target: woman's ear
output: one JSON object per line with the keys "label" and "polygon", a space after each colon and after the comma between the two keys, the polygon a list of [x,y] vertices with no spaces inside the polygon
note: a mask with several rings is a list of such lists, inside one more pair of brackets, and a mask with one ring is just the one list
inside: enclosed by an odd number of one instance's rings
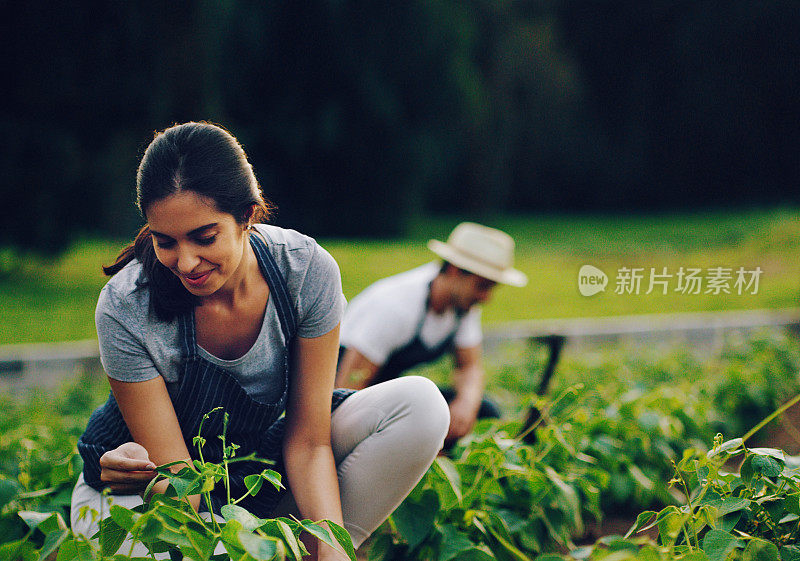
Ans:
{"label": "woman's ear", "polygon": [[244,224],[245,230],[252,229],[252,222],[255,212],[256,205],[254,204],[249,207],[245,212],[244,219]]}

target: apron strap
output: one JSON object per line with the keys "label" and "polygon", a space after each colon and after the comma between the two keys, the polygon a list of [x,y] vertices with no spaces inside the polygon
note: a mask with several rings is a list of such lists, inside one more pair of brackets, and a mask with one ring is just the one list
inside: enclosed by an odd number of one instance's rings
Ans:
{"label": "apron strap", "polygon": [[179,336],[182,352],[181,356],[186,357],[193,357],[197,354],[194,309],[195,308],[180,316],[179,321]]}
{"label": "apron strap", "polygon": [[280,271],[274,258],[268,249],[266,243],[258,233],[250,235],[250,240],[262,272],[269,286],[279,318],[281,326],[287,346],[291,343],[297,333],[297,322],[289,293],[288,287]]}

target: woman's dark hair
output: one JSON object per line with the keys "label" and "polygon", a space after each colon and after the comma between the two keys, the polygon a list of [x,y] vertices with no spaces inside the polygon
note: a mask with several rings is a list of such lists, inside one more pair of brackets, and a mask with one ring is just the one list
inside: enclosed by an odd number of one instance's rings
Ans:
{"label": "woman's dark hair", "polygon": [[[218,211],[231,214],[239,224],[267,221],[273,207],[263,197],[252,168],[241,145],[229,132],[220,126],[203,122],[190,122],[171,127],[157,134],[145,151],[137,171],[137,205],[144,219],[150,205],[176,193],[190,191],[214,201]],[[102,268],[105,274],[111,277],[136,258],[142,265],[145,279],[138,285],[150,287],[150,306],[160,320],[169,321],[191,309],[196,305],[196,299],[181,283],[179,279],[156,258],[149,227],[145,225],[139,231],[134,241],[123,250],[112,265]]]}

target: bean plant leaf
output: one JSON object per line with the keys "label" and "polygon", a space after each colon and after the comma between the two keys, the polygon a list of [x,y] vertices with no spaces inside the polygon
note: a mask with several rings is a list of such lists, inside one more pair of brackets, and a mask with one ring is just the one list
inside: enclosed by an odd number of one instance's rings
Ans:
{"label": "bean plant leaf", "polygon": [[91,546],[86,542],[74,540],[66,540],[59,548],[56,561],[93,561],[95,558]]}
{"label": "bean plant leaf", "polygon": [[4,505],[10,502],[21,490],[20,484],[11,479],[8,479],[0,475],[0,504]]}
{"label": "bean plant leaf", "polygon": [[800,493],[795,493],[790,495],[787,495],[785,505],[786,511],[793,514],[800,515]]}
{"label": "bean plant leaf", "polygon": [[667,507],[660,512],[658,516],[658,526],[659,532],[662,542],[669,543],[673,542],[677,538],[684,526],[689,516],[683,513],[678,509],[674,507]]}
{"label": "bean plant leaf", "polygon": [[624,537],[627,539],[637,532],[651,528],[656,524],[656,518],[658,513],[655,511],[644,511],[638,515],[635,523],[626,533]]}
{"label": "bean plant leaf", "polygon": [[166,477],[170,477],[174,475],[170,467],[181,464],[183,465],[187,465],[186,460],[177,460],[172,462],[171,462],[157,466],[154,471],[158,474]]}
{"label": "bean plant leaf", "polygon": [[449,561],[468,549],[473,548],[475,545],[458,527],[452,524],[445,524],[436,528],[442,535],[442,543],[438,559],[438,561]]}
{"label": "bean plant leaf", "polygon": [[217,538],[208,534],[203,527],[193,527],[193,525],[189,525],[182,527],[186,536],[191,544],[191,548],[197,553],[197,559],[208,559],[213,552],[218,540]]}
{"label": "bean plant leaf", "polygon": [[800,546],[794,545],[790,545],[781,547],[779,551],[781,560],[784,561],[800,561]]}
{"label": "bean plant leaf", "polygon": [[720,531],[720,530],[713,529],[708,531],[703,539],[703,549],[711,561],[724,561],[733,550],[743,546],[743,542],[727,532]]}
{"label": "bean plant leaf", "polygon": [[123,507],[118,505],[111,505],[109,511],[112,518],[119,526],[130,532],[133,528],[136,522],[141,516],[141,515]]}
{"label": "bean plant leaf", "polygon": [[462,498],[460,476],[454,463],[449,459],[442,457],[438,457],[435,461],[432,467],[432,471],[437,477],[439,483],[438,487],[440,499],[442,509],[448,511],[460,503]]}
{"label": "bean plant leaf", "polygon": [[142,495],[144,497],[148,500],[153,499],[153,489],[156,484],[164,478],[160,475],[156,475],[156,477],[152,478],[146,487]]}
{"label": "bean plant leaf", "polygon": [[238,559],[246,555],[247,555],[239,537],[239,532],[243,531],[242,524],[235,520],[232,520],[225,523],[221,529],[221,540],[227,552],[231,559]]}
{"label": "bean plant leaf", "polygon": [[736,438],[727,441],[707,452],[707,458],[712,458],[721,454],[726,453],[731,453],[735,451],[741,447],[743,443],[743,438]]}
{"label": "bean plant leaf", "polygon": [[750,484],[755,473],[752,463],[755,456],[750,455],[746,457],[744,461],[740,467],[740,475],[742,479],[745,483]]}
{"label": "bean plant leaf", "polygon": [[299,543],[291,528],[287,523],[280,520],[276,520],[276,526],[282,535],[284,540],[289,547],[289,549],[295,558],[299,560],[303,554]]}
{"label": "bean plant leaf", "polygon": [[489,525],[488,529],[491,534],[497,541],[508,555],[510,559],[517,561],[529,561],[528,557],[513,544],[508,538],[508,536],[504,536],[502,532],[493,525]]}
{"label": "bean plant leaf", "polygon": [[308,520],[298,521],[299,526],[327,544],[335,549],[342,550],[354,561],[356,561],[355,553],[351,538],[349,534],[345,529],[329,520],[324,521],[328,526],[329,530],[319,523]]}
{"label": "bean plant leaf", "polygon": [[743,514],[746,510],[741,510],[732,513],[728,515],[722,517],[718,520],[718,524],[717,529],[723,531],[730,532],[734,529],[741,519]]}
{"label": "bean plant leaf", "polygon": [[[584,547],[579,547],[570,551],[570,557],[580,560],[589,559],[595,548],[588,546]],[[620,541],[617,536],[603,536],[598,541],[598,542],[608,546],[611,550],[620,549],[614,545]],[[616,540],[612,538],[617,538]]]}
{"label": "bean plant leaf", "polygon": [[394,541],[391,534],[377,532],[371,540],[372,543],[369,550],[368,561],[380,561],[386,559],[392,559],[395,550]]}
{"label": "bean plant leaf", "polygon": [[158,535],[158,539],[168,544],[179,547],[191,547],[192,545],[186,535],[185,529],[186,525],[171,524],[165,522],[161,530]]}
{"label": "bean plant leaf", "polygon": [[23,511],[19,511],[18,514],[27,525],[31,529],[39,528],[42,532],[46,533],[56,531],[60,529],[66,529],[66,525],[60,514],[49,512]]}
{"label": "bean plant leaf", "polygon": [[107,517],[99,522],[99,530],[95,537],[100,541],[101,551],[103,555],[113,555],[118,551],[124,540],[127,535],[127,531],[120,526],[112,517]]}
{"label": "bean plant leaf", "polygon": [[350,557],[351,561],[356,561],[356,556],[351,537],[345,529],[332,521],[326,521],[334,537],[348,556]]}
{"label": "bean plant leaf", "polygon": [[243,548],[250,556],[259,561],[268,561],[277,556],[281,558],[286,554],[282,542],[274,538],[261,536],[245,531],[239,531],[238,536]]}
{"label": "bean plant leaf", "polygon": [[137,524],[137,538],[144,542],[152,542],[157,538],[163,529],[163,524],[154,515],[153,511],[150,512],[142,516],[142,517]]}
{"label": "bean plant leaf", "polygon": [[237,505],[225,505],[221,507],[220,512],[223,518],[227,521],[235,520],[239,522],[245,530],[252,532],[264,524],[266,520],[256,517],[244,508]]}
{"label": "bean plant leaf", "polygon": [[776,477],[781,475],[782,471],[782,466],[774,457],[768,456],[754,455],[752,462],[752,466],[755,472],[760,473],[766,477]]}
{"label": "bean plant leaf", "polygon": [[336,548],[334,540],[330,531],[321,525],[310,520],[304,520],[299,523],[301,528],[332,547]]}
{"label": "bean plant leaf", "polygon": [[481,546],[479,547],[474,547],[458,555],[454,561],[496,561],[497,557],[485,546]]}
{"label": "bean plant leaf", "polygon": [[581,533],[583,529],[583,521],[581,516],[580,503],[576,490],[570,485],[553,469],[549,466],[545,466],[545,472],[548,478],[560,492],[558,496],[558,500],[562,505],[562,511],[566,515],[571,517],[572,526],[577,532]]}
{"label": "bean plant leaf", "polygon": [[156,510],[161,516],[163,521],[167,522],[171,520],[175,521],[178,525],[187,523],[195,520],[195,518],[183,509],[186,508],[186,503],[182,501],[180,502],[169,499],[165,499],[171,502],[165,502],[165,500],[158,500],[154,505]]}
{"label": "bean plant leaf", "polygon": [[244,483],[250,495],[256,495],[261,488],[264,480],[260,474],[252,474],[244,477]]}
{"label": "bean plant leaf", "polygon": [[266,469],[261,474],[262,478],[269,482],[278,490],[285,488],[282,482],[281,474],[273,470]]}
{"label": "bean plant leaf", "polygon": [[203,478],[201,474],[188,468],[185,468],[178,473],[169,478],[170,485],[175,489],[178,499],[182,499],[188,496],[199,492],[203,483]]}
{"label": "bean plant leaf", "polygon": [[732,497],[718,497],[704,502],[703,504],[716,508],[718,517],[725,516],[731,513],[746,509],[750,504],[750,500],[746,498]]}
{"label": "bean plant leaf", "polygon": [[39,553],[40,559],[45,559],[59,547],[69,535],[69,530],[65,529],[59,529],[45,535],[45,539],[38,553]]}
{"label": "bean plant leaf", "polygon": [[434,527],[434,522],[439,511],[439,499],[435,491],[427,488],[422,494],[418,502],[405,501],[393,512],[392,517],[400,533],[412,549],[422,543],[431,533]]}
{"label": "bean plant leaf", "polygon": [[776,459],[781,462],[785,462],[786,458],[785,453],[781,450],[773,448],[750,448],[749,451],[750,453],[762,456],[768,456]]}
{"label": "bean plant leaf", "polygon": [[761,539],[755,538],[748,543],[743,554],[743,561],[779,561],[779,552],[777,546],[770,542]]}
{"label": "bean plant leaf", "polygon": [[635,481],[643,488],[651,491],[654,487],[654,482],[650,479],[642,472],[640,468],[632,464],[628,466],[629,472]]}

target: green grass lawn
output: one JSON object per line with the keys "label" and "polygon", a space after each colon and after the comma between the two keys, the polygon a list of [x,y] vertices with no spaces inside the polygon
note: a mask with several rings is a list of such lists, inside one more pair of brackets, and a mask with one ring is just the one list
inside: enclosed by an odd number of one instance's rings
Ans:
{"label": "green grass lawn", "polygon": [[[484,311],[484,323],[543,318],[788,307],[800,304],[800,209],[781,209],[717,213],[567,217],[555,216],[504,216],[482,222],[505,229],[516,238],[518,267],[531,277],[527,288],[499,287]],[[56,261],[28,260],[19,271],[0,278],[0,344],[70,340],[94,337],[93,313],[97,295],[105,280],[99,265],[111,262],[124,242],[88,240],[76,244]],[[436,258],[424,245],[430,237],[444,240],[458,219],[440,218],[422,220],[407,240],[319,240],[339,262],[346,297],[351,298],[373,281]],[[675,292],[676,278],[670,279],[669,292],[646,294],[650,267],[660,272],[663,267],[673,276],[680,267],[750,269],[759,267],[763,270],[757,294],[682,294]],[[586,263],[602,269],[610,277],[606,292],[590,297],[581,296],[577,287],[578,270]],[[641,294],[615,294],[615,280],[620,267],[644,267]]]}

